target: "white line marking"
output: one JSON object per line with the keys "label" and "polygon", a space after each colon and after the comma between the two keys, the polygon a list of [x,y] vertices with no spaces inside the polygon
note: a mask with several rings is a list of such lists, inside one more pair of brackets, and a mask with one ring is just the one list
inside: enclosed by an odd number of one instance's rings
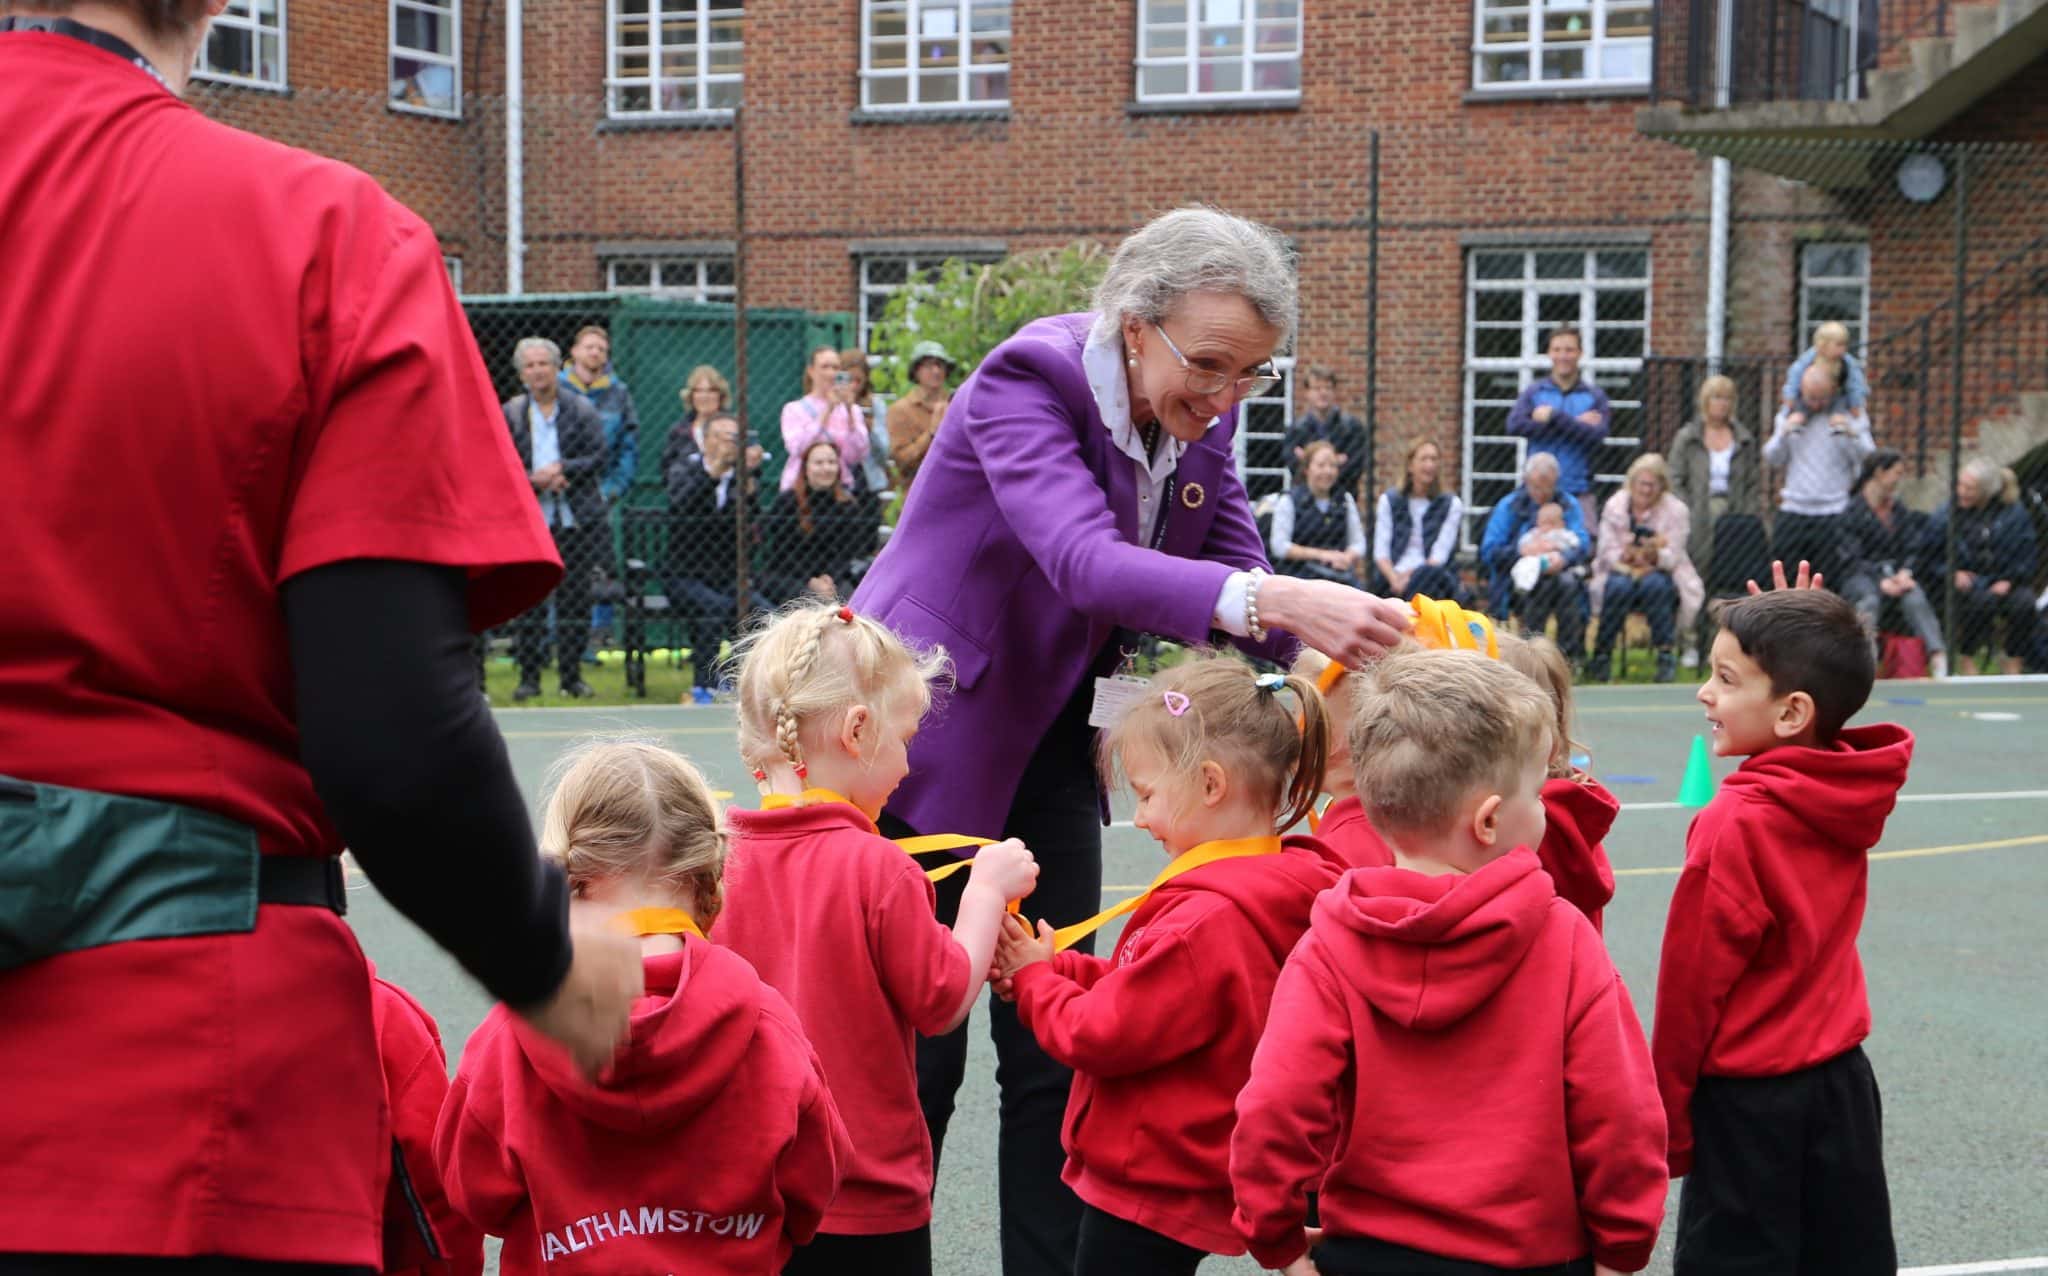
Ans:
{"label": "white line marking", "polygon": [[[2031,790],[1902,794],[1896,799],[1900,804],[1911,803],[1974,801],[2031,800],[2048,798],[2048,790]],[[1622,811],[1659,811],[1681,809],[1677,802],[1660,802],[1623,803]]]}
{"label": "white line marking", "polygon": [[2048,1270],[2048,1256],[2033,1257],[1970,1263],[1901,1268],[1897,1276],[1975,1276],[1980,1273],[1989,1273]]}

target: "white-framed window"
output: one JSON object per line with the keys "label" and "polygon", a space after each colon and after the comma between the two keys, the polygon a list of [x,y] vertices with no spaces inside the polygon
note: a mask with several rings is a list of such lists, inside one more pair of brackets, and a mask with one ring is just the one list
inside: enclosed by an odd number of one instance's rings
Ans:
{"label": "white-framed window", "polygon": [[607,0],[607,110],[612,117],[654,118],[728,112],[739,104],[742,85],[742,32],[744,8],[740,0]]}
{"label": "white-framed window", "polygon": [[1800,252],[1800,286],[1797,342],[1801,350],[1811,346],[1815,329],[1824,322],[1842,322],[1849,330],[1851,351],[1862,350],[1867,337],[1869,302],[1869,249],[1866,242],[1812,242],[1804,245]]}
{"label": "white-framed window", "polygon": [[735,299],[734,260],[729,257],[680,256],[612,257],[606,261],[606,291],[713,302],[731,302]]}
{"label": "white-framed window", "polygon": [[463,291],[463,260],[459,255],[443,254],[442,260],[455,292],[460,296]]}
{"label": "white-framed window", "polygon": [[1240,405],[1238,427],[1232,441],[1239,475],[1253,504],[1287,489],[1292,475],[1285,443],[1286,432],[1295,418],[1294,404],[1296,359],[1292,356],[1276,356],[1272,362],[1281,375],[1280,384],[1263,396],[1245,399]]}
{"label": "white-framed window", "polygon": [[1647,85],[1651,75],[1651,0],[1476,0],[1473,82],[1481,90],[1556,85],[1609,86]]}
{"label": "white-framed window", "polygon": [[911,252],[864,254],[858,258],[858,288],[860,304],[858,316],[857,342],[860,349],[867,349],[873,326],[882,319],[890,297],[903,288],[935,278],[946,261],[956,258],[971,262],[988,262],[1000,260],[1000,254],[990,253],[936,251],[924,253]]}
{"label": "white-framed window", "polygon": [[1010,88],[1011,0],[862,0],[861,71],[863,108],[887,110],[952,109],[1008,106]]}
{"label": "white-framed window", "polygon": [[461,0],[390,0],[389,15],[390,82],[389,103],[395,109],[456,118],[461,116],[460,23]]}
{"label": "white-framed window", "polygon": [[1292,100],[1300,97],[1303,0],[1140,0],[1138,10],[1137,100],[1141,102],[1229,99]]}
{"label": "white-framed window", "polygon": [[1582,374],[1607,393],[1613,413],[1609,437],[1592,459],[1596,494],[1621,481],[1639,441],[1644,358],[1649,348],[1650,259],[1648,246],[1598,247],[1475,248],[1468,251],[1462,492],[1468,515],[1464,543],[1474,545],[1494,504],[1518,487],[1526,440],[1507,434],[1507,418],[1524,385],[1548,371],[1547,336],[1558,325],[1575,325],[1583,336]]}
{"label": "white-framed window", "polygon": [[231,0],[226,9],[214,18],[205,44],[194,68],[193,76],[205,80],[269,88],[284,88],[287,84],[285,0]]}

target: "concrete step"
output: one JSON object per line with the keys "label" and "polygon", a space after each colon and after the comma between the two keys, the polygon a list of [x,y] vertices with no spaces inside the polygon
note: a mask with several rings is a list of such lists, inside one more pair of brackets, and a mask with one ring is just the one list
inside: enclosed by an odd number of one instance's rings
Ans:
{"label": "concrete step", "polygon": [[1948,37],[1922,37],[1908,41],[1910,64],[1922,90],[1934,83],[1950,71],[1954,43]]}
{"label": "concrete step", "polygon": [[1961,65],[1993,43],[2010,25],[2002,22],[2004,5],[1972,4],[1956,6],[1952,16],[1954,31],[1950,65]]}

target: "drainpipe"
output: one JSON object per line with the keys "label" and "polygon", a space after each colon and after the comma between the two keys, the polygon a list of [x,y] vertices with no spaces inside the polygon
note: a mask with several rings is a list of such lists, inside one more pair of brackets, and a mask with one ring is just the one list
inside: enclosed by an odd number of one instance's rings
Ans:
{"label": "drainpipe", "polygon": [[[1720,373],[1724,357],[1727,320],[1727,282],[1730,230],[1729,223],[1732,165],[1726,157],[1716,156],[1711,161],[1710,200],[1710,233],[1706,327],[1706,354],[1710,373]],[[1718,109],[1727,109],[1731,99],[1735,0],[1722,0],[1717,7],[1715,104]]]}
{"label": "drainpipe", "polygon": [[506,255],[507,273],[505,292],[513,296],[523,293],[523,270],[525,257],[523,201],[523,0],[507,0],[505,12],[506,31],[505,56],[506,95],[505,140]]}

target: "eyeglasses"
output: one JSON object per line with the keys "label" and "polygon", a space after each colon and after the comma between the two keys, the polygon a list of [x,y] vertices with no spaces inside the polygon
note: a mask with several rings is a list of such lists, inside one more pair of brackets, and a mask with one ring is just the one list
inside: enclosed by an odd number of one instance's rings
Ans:
{"label": "eyeglasses", "polygon": [[1212,395],[1234,385],[1234,396],[1238,401],[1265,395],[1279,385],[1281,378],[1270,362],[1262,366],[1261,371],[1249,376],[1235,378],[1225,373],[1194,368],[1156,321],[1153,326],[1184,371],[1184,384],[1189,392],[1199,395]]}

